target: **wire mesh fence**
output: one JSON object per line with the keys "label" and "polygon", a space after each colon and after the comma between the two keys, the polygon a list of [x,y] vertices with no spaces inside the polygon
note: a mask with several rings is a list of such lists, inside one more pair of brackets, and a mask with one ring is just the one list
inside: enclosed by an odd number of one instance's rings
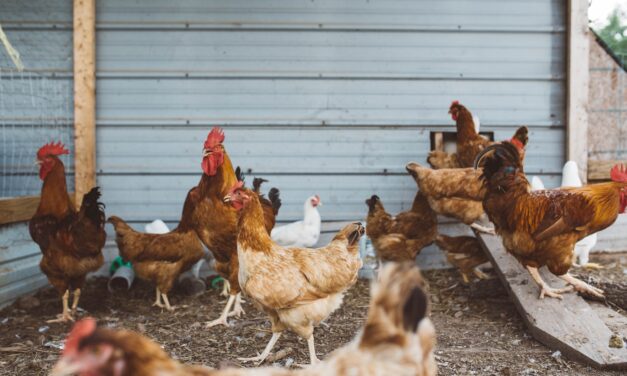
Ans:
{"label": "wire mesh fence", "polygon": [[15,70],[0,69],[0,197],[13,197],[39,194],[41,187],[41,182],[38,177],[38,168],[34,162],[37,149],[46,143],[53,141],[62,141],[72,153],[61,157],[67,172],[68,189],[73,190],[73,126],[72,85],[71,80],[54,78],[55,77],[34,72],[19,72]]}

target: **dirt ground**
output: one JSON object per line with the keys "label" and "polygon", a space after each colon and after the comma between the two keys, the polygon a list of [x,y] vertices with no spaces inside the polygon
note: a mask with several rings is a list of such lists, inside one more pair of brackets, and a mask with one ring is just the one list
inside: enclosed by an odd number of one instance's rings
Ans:
{"label": "dirt ground", "polygon": [[[618,375],[618,372],[598,371],[579,363],[552,356],[553,352],[532,338],[525,329],[519,316],[497,279],[464,285],[456,270],[438,270],[424,273],[431,286],[432,316],[438,334],[437,357],[440,375]],[[270,336],[270,327],[265,317],[247,302],[244,306],[248,314],[242,319],[233,320],[230,328],[217,327],[207,331],[203,323],[218,316],[226,300],[214,288],[198,296],[183,296],[180,291],[171,293],[171,302],[178,307],[174,314],[151,306],[154,296],[153,287],[145,283],[137,282],[129,292],[113,296],[107,291],[105,278],[88,281],[80,305],[86,310],[81,316],[90,315],[96,317],[101,325],[129,328],[143,333],[161,343],[167,352],[182,362],[217,366],[226,362],[237,364],[237,356],[254,356],[263,349]],[[0,312],[0,375],[45,375],[57,359],[59,352],[58,346],[72,325],[66,324],[45,324],[46,320],[59,313],[61,306],[56,292],[51,289],[44,289],[31,298],[22,300]],[[369,281],[359,281],[347,294],[343,306],[328,319],[328,327],[322,326],[316,329],[315,336],[318,355],[322,357],[352,339],[365,317],[369,299]],[[595,282],[621,286],[623,296],[627,295],[627,254],[615,256],[596,256],[591,260],[605,265],[602,271],[576,271],[576,273]],[[308,363],[307,344],[291,333],[281,338],[275,351],[291,348],[292,352],[277,363],[284,366],[286,362]]]}

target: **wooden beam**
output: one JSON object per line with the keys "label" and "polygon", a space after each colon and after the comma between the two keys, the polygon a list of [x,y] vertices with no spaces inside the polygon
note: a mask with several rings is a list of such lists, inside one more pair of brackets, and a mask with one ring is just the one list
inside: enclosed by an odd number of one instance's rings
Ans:
{"label": "wooden beam", "polygon": [[588,5],[588,0],[568,0],[568,7],[567,75],[567,106],[566,110],[567,140],[566,151],[567,159],[577,162],[580,176],[587,178],[588,147],[587,143],[588,125],[588,116],[587,112],[589,84],[589,31],[587,11]]}
{"label": "wooden beam", "polygon": [[613,160],[602,161],[592,160],[588,160],[588,180],[594,181],[605,180],[610,180],[610,171],[613,166],[617,164],[625,163],[625,161]]}
{"label": "wooden beam", "polygon": [[96,185],[96,163],[95,98],[95,0],[73,0],[73,51],[74,73],[74,99],[75,161],[75,180],[76,202],[82,202],[82,196]]}
{"label": "wooden beam", "polygon": [[[567,357],[577,359],[600,369],[627,370],[627,351],[609,347],[610,338],[615,334],[624,335],[620,333],[615,333],[612,329],[623,324],[610,317],[600,317],[583,298],[574,293],[565,293],[562,300],[551,298],[539,299],[540,290],[528,273],[518,261],[504,249],[501,238],[493,235],[477,234],[498,275],[525,323],[534,338],[553,350],[558,350]],[[545,267],[540,272],[544,281],[553,287],[559,288],[564,286],[564,282],[549,273]],[[620,313],[615,313],[614,317],[620,317]]]}
{"label": "wooden beam", "polygon": [[[0,225],[29,221],[36,211],[40,200],[40,196],[23,196],[21,197],[4,199],[0,199]],[[75,192],[68,192],[71,201],[75,203]]]}
{"label": "wooden beam", "polygon": [[40,196],[23,196],[23,197],[7,199],[0,199],[0,225],[25,221],[30,220],[37,208],[40,200]]}

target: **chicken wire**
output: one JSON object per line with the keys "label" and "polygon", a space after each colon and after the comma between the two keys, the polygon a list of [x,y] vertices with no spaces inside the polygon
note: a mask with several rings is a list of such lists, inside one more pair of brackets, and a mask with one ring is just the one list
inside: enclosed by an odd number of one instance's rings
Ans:
{"label": "chicken wire", "polygon": [[71,151],[71,155],[62,155],[61,159],[66,167],[68,189],[73,190],[73,180],[71,176],[73,172],[73,128],[72,81],[66,78],[57,78],[34,72],[19,72],[15,70],[0,69],[0,197],[11,197],[40,194],[41,182],[38,177],[38,166],[34,163],[37,150],[45,143],[53,141],[61,141]]}

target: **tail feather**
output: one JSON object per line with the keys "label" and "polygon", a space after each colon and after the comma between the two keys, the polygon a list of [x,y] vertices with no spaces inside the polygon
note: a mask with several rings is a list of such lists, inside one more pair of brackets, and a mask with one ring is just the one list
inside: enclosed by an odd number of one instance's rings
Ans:
{"label": "tail feather", "polygon": [[278,215],[279,210],[282,204],[282,202],[280,198],[280,192],[278,188],[272,187],[268,193],[268,198],[272,204],[272,207],[275,215]]}
{"label": "tail feather", "polygon": [[124,220],[119,217],[115,216],[111,216],[108,218],[108,222],[112,223],[114,227],[116,234],[120,235],[124,235],[130,232],[137,232],[131,228]]}
{"label": "tail feather", "polygon": [[265,182],[268,182],[268,180],[261,178],[254,178],[253,183],[253,191],[258,194],[260,193],[260,189],[261,185]]}
{"label": "tail feather", "polygon": [[101,197],[101,194],[98,187],[93,187],[88,193],[84,195],[80,209],[79,216],[87,218],[96,226],[100,228],[104,227],[105,221],[105,213],[104,209],[105,207],[104,203],[97,200]]}

